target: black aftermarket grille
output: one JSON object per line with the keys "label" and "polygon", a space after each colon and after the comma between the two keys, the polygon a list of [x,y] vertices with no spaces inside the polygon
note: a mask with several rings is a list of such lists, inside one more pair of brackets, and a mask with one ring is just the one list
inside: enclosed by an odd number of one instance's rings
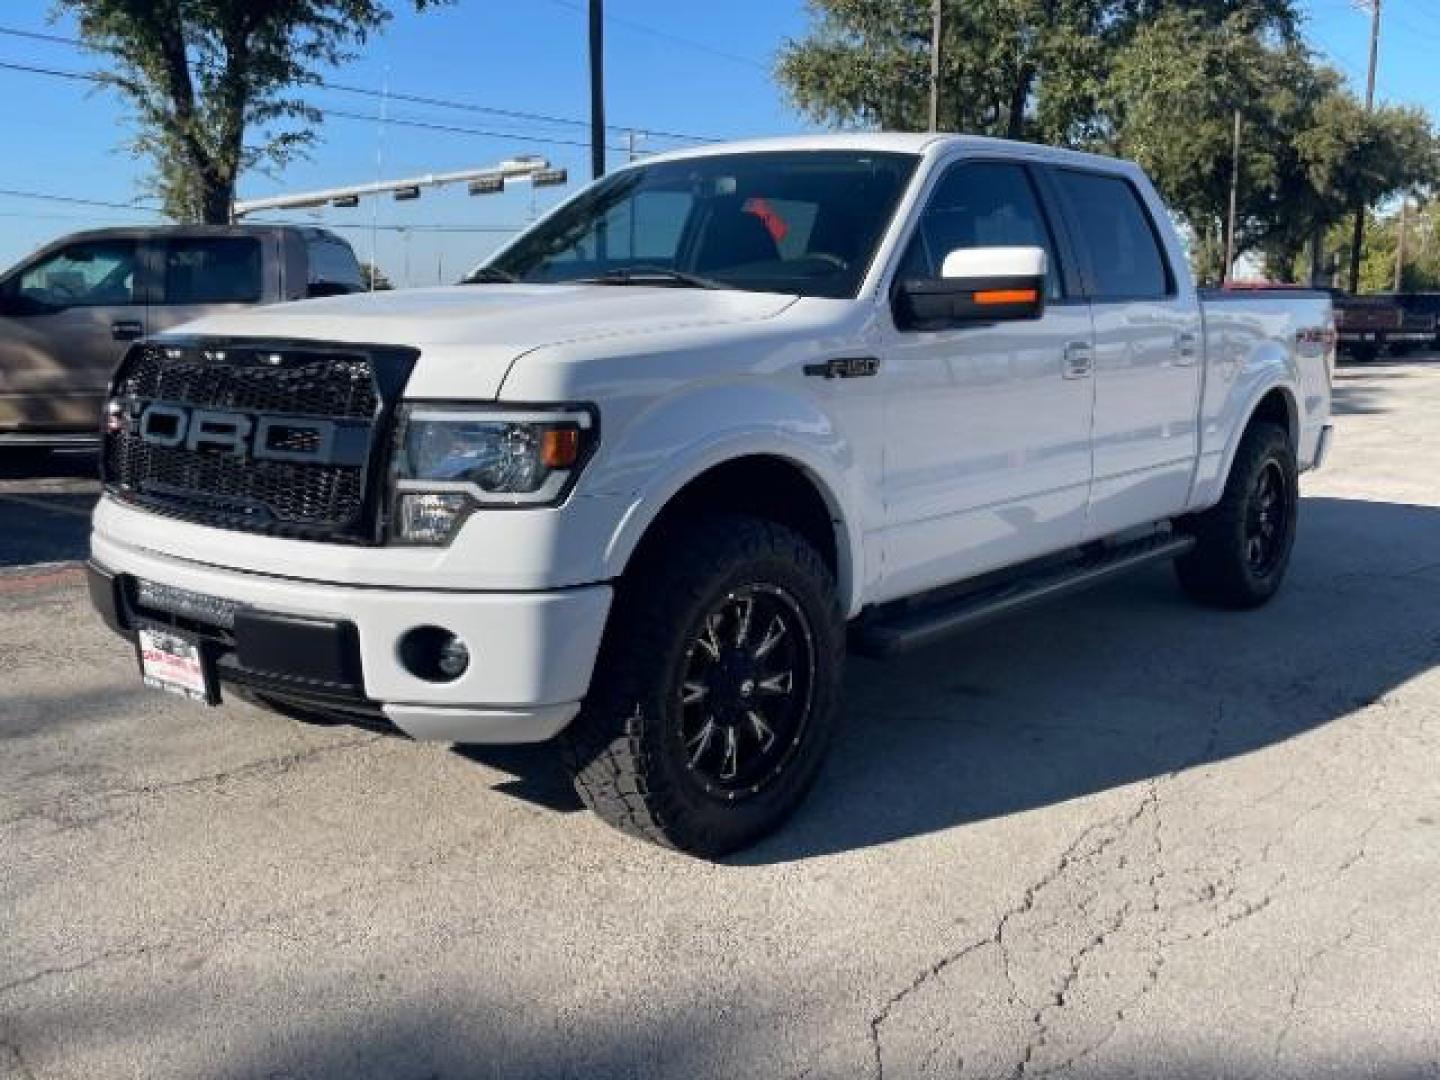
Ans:
{"label": "black aftermarket grille", "polygon": [[[115,376],[106,422],[103,467],[108,488],[123,498],[163,513],[216,526],[320,540],[359,543],[376,542],[390,419],[416,356],[409,350],[301,343],[190,340],[141,344],[130,352]],[[269,452],[257,457],[252,446],[153,437],[160,426],[152,423],[148,438],[142,417],[153,406],[190,424],[197,415],[222,417],[222,430],[260,433]],[[342,431],[344,441],[326,457],[323,432]]]}

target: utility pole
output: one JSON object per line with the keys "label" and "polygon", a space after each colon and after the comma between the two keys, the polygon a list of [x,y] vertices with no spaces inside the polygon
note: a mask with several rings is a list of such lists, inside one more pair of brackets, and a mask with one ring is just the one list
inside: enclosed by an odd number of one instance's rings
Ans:
{"label": "utility pole", "polygon": [[928,131],[933,132],[939,131],[939,109],[942,31],[943,27],[943,0],[932,0],[932,38],[930,84],[929,117]]}
{"label": "utility pole", "polygon": [[1242,123],[1242,112],[1237,108],[1234,114],[1234,128],[1229,211],[1226,238],[1226,260],[1222,275],[1222,284],[1230,280],[1236,256],[1236,237],[1238,210],[1238,194],[1240,178],[1240,162]]}
{"label": "utility pole", "polygon": [[589,0],[589,50],[591,93],[591,138],[592,174],[594,179],[600,179],[606,172],[606,137],[604,87],[604,21],[603,0]]}
{"label": "utility pole", "polygon": [[1396,261],[1394,287],[1396,293],[1403,291],[1404,277],[1404,270],[1407,253],[1407,234],[1409,203],[1409,196],[1407,191],[1402,197],[1398,226]]}
{"label": "utility pole", "polygon": [[[1364,0],[1372,14],[1372,20],[1366,95],[1366,112],[1373,112],[1383,0]],[[1357,211],[1353,229],[1349,281],[1349,287],[1352,294],[1358,292],[1361,263],[1361,251],[1363,244],[1367,209],[1363,204]]]}

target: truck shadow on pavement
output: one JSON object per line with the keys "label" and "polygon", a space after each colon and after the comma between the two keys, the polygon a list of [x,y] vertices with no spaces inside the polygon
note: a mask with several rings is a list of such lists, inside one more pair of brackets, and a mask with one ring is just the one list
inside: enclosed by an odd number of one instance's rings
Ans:
{"label": "truck shadow on pavement", "polygon": [[0,451],[0,571],[31,565],[79,560],[88,555],[90,515],[98,493],[96,458],[93,453],[53,453],[13,449]]}
{"label": "truck shadow on pavement", "polygon": [[1440,508],[1315,497],[1303,502],[1301,531],[1287,587],[1268,608],[1252,613],[1215,612],[1191,606],[1164,568],[885,664],[852,659],[846,682],[843,726],[825,772],[797,816],[769,840],[731,860],[739,864],[772,864],[854,850],[1008,815],[1219,762],[1286,741],[1368,705],[1440,663]]}
{"label": "truck shadow on pavement", "polygon": [[1356,415],[1376,415],[1391,412],[1395,407],[1394,395],[1388,391],[1398,389],[1393,384],[1413,377],[1416,369],[1440,364],[1440,357],[1428,355],[1402,358],[1389,358],[1369,363],[1346,361],[1340,364],[1335,374],[1332,393],[1332,413],[1337,416]]}

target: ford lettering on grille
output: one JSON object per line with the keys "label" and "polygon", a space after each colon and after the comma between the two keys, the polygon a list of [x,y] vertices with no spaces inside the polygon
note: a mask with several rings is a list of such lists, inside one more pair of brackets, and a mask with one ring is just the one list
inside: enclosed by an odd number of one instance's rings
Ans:
{"label": "ford lettering on grille", "polygon": [[256,416],[238,413],[188,408],[164,402],[153,402],[141,408],[136,426],[140,440],[153,446],[171,449],[183,446],[190,452],[223,454],[239,458],[321,465],[342,465],[356,467],[363,465],[369,448],[370,424],[299,417]]}
{"label": "ford lettering on grille", "polygon": [[221,527],[338,542],[373,543],[380,539],[379,507],[390,419],[417,354],[412,350],[292,342],[164,339],[133,347],[115,376],[105,418],[103,463],[107,489],[119,498],[171,515]]}

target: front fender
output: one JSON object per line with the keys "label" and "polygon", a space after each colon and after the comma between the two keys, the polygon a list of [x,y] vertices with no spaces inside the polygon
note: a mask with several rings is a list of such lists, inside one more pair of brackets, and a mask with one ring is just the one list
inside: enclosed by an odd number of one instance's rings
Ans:
{"label": "front fender", "polygon": [[842,610],[851,615],[858,611],[864,576],[861,474],[852,446],[825,411],[805,394],[749,381],[689,388],[653,403],[628,421],[619,433],[607,429],[605,450],[586,486],[598,494],[629,492],[631,502],[609,539],[603,555],[607,577],[621,577],[643,536],[676,494],[710,468],[744,457],[772,456],[794,464],[806,475],[828,507],[836,525],[837,583]]}

